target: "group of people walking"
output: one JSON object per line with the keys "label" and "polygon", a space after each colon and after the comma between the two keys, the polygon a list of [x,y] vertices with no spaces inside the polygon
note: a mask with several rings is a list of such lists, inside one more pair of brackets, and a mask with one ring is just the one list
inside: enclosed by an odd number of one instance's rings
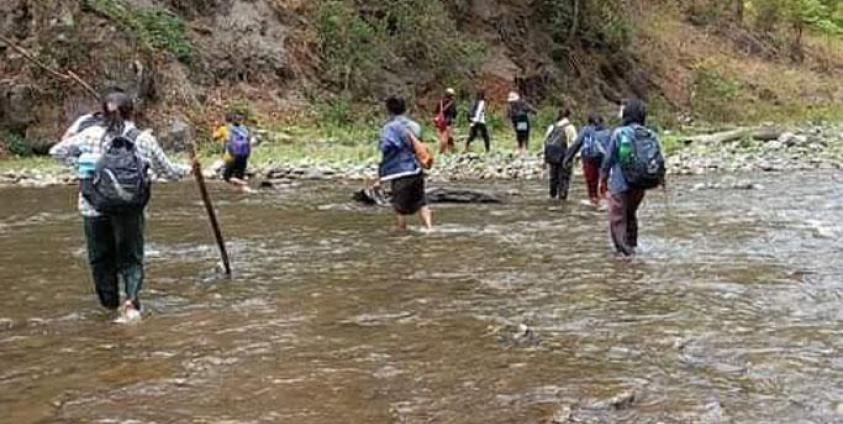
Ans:
{"label": "group of people walking", "polygon": [[[437,132],[440,154],[456,152],[455,129],[459,116],[455,89],[447,88],[444,95],[435,106],[433,123]],[[522,99],[518,92],[510,92],[507,98],[507,104],[506,115],[511,123],[516,136],[517,152],[522,155],[527,153],[531,131],[531,116],[536,114],[538,110]],[[479,90],[468,112],[469,134],[466,140],[464,152],[469,152],[472,144],[478,137],[482,138],[486,153],[491,152],[491,137],[487,122],[487,111],[488,105],[485,90]]]}
{"label": "group of people walking", "polygon": [[[74,169],[79,179],[78,209],[83,218],[89,263],[96,291],[103,307],[119,311],[119,321],[131,321],[141,319],[140,293],[144,279],[144,249],[145,209],[150,197],[151,172],[162,179],[177,180],[201,168],[195,158],[191,167],[171,162],[150,131],[141,131],[134,123],[134,105],[131,97],[120,90],[112,90],[104,96],[101,111],[78,118],[51,151],[51,155]],[[600,117],[592,115],[580,134],[576,132],[569,109],[561,111],[558,120],[548,128],[544,153],[550,168],[551,197],[562,199],[567,197],[571,165],[576,155],[581,151],[590,200],[596,207],[605,196],[608,200],[612,239],[618,252],[628,256],[636,253],[638,228],[636,213],[646,190],[664,182],[664,165],[654,133],[645,127],[647,109],[639,100],[626,102],[621,126],[612,131],[605,128]],[[407,106],[403,98],[392,96],[384,103],[389,119],[380,131],[379,149],[382,155],[377,185],[390,184],[398,229],[407,229],[407,216],[418,214],[425,229],[432,229],[433,223],[425,192],[425,170],[432,166],[433,158],[422,141],[421,125],[407,117]],[[251,136],[241,117],[232,113],[214,137],[226,141],[224,180],[246,191],[245,171],[251,148]],[[532,107],[512,96],[511,115],[522,148],[526,149],[530,126],[524,124],[524,116],[535,112]],[[483,136],[489,149],[488,132],[485,126],[485,96],[480,92],[471,111],[472,132],[468,144],[477,135]],[[435,121],[453,122],[455,115],[453,102],[442,102]],[[448,128],[438,128],[442,147],[452,144],[453,134]],[[121,302],[120,287],[122,280],[125,296]]]}
{"label": "group of people walking", "polygon": [[[621,122],[616,129],[608,129],[599,114],[590,114],[587,123],[579,134],[572,121],[570,109],[562,109],[554,123],[549,126],[545,137],[544,154],[550,187],[549,194],[552,199],[567,200],[573,163],[578,153],[582,158],[583,172],[591,205],[601,210],[603,198],[607,202],[612,240],[618,253],[625,256],[633,256],[638,245],[638,228],[637,211],[644,197],[645,191],[664,184],[665,165],[656,133],[646,127],[647,112],[645,104],[639,100],[633,99],[624,103],[620,114]],[[385,103],[390,118],[381,131],[379,145],[383,157],[379,170],[379,182],[390,182],[392,190],[392,200],[400,229],[406,228],[406,216],[419,213],[425,228],[432,228],[432,220],[425,196],[424,168],[419,149],[420,125],[406,116],[406,106],[403,99],[391,96]],[[449,89],[437,108],[434,122],[437,126],[441,153],[448,152],[453,142],[453,131],[446,124],[452,122],[456,114],[453,101],[453,91]],[[519,142],[519,149],[526,149],[530,131],[529,114],[535,110],[515,95],[510,97],[510,114]],[[487,134],[483,120],[485,101],[482,91],[478,96],[471,114],[472,125],[472,133],[467,142],[467,147],[476,133]]]}

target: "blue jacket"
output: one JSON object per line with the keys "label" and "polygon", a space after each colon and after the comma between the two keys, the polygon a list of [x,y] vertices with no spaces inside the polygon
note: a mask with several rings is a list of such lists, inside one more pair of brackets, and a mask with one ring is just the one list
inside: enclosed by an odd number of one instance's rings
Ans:
{"label": "blue jacket", "polygon": [[383,157],[379,167],[379,177],[384,181],[420,174],[422,169],[416,158],[411,141],[407,134],[408,130],[412,131],[416,136],[420,136],[420,125],[404,116],[398,116],[387,122],[381,131],[380,138],[380,148]]}
{"label": "blue jacket", "polygon": [[[587,137],[595,137],[597,142],[604,152],[607,151],[611,134],[611,130],[607,129],[599,125],[586,125],[579,134],[576,140],[569,148],[565,158],[565,162],[566,166],[570,166],[574,159],[581,149]],[[600,155],[597,159],[602,161],[604,155]]]}
{"label": "blue jacket", "polygon": [[608,189],[613,194],[622,194],[629,190],[629,185],[623,173],[620,162],[618,149],[620,144],[620,136],[624,133],[631,137],[631,133],[634,132],[634,127],[638,124],[633,124],[629,126],[620,127],[613,131],[610,140],[606,155],[603,159],[600,172],[601,178],[608,178]]}

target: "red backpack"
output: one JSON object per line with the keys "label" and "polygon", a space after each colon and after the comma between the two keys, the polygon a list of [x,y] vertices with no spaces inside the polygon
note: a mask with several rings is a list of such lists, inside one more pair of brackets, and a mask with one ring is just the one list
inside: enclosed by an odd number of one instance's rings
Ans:
{"label": "red backpack", "polygon": [[451,107],[452,103],[448,103],[447,107],[445,107],[444,103],[440,101],[439,108],[439,112],[435,116],[433,121],[435,126],[438,130],[443,131],[447,129],[449,125],[448,121],[445,115],[446,110]]}

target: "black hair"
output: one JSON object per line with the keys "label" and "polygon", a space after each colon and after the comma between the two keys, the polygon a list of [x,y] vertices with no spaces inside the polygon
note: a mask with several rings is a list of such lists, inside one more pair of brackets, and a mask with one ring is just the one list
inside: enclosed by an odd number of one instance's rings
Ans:
{"label": "black hair", "polygon": [[638,99],[630,99],[624,104],[623,113],[623,125],[629,125],[634,124],[645,125],[647,117],[647,109],[645,103]]}
{"label": "black hair", "polygon": [[604,119],[600,114],[596,113],[591,113],[588,117],[588,124],[594,126],[600,126],[604,125]]}
{"label": "black hair", "polygon": [[102,107],[102,111],[106,126],[106,130],[108,134],[117,135],[122,134],[125,128],[125,122],[131,120],[134,112],[134,106],[133,101],[130,96],[122,92],[115,91],[106,95],[103,100]]}
{"label": "black hair", "polygon": [[397,116],[398,115],[403,115],[407,110],[405,101],[403,98],[396,96],[389,96],[385,102],[386,108],[390,114]]}
{"label": "black hair", "polygon": [[476,94],[476,99],[479,100],[485,100],[486,96],[486,94],[485,90],[478,90]]}
{"label": "black hair", "polygon": [[558,120],[560,120],[564,118],[570,118],[570,117],[572,113],[570,109],[568,108],[561,108],[558,113],[557,121]]}

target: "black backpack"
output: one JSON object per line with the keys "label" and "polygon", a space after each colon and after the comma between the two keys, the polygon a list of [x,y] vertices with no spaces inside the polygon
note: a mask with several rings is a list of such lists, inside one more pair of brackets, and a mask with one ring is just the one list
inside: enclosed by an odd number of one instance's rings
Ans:
{"label": "black backpack", "polygon": [[567,152],[568,146],[568,138],[565,129],[571,124],[567,124],[560,126],[554,124],[551,132],[547,137],[545,141],[544,153],[546,162],[549,163],[557,164],[562,162]]}
{"label": "black backpack", "polygon": [[113,138],[97,163],[93,178],[82,180],[82,195],[95,210],[104,214],[121,214],[142,211],[149,201],[151,189],[151,182],[149,176],[149,164],[138,154],[135,143],[141,132],[136,129],[132,129],[124,134]]}
{"label": "black backpack", "polygon": [[[665,160],[661,150],[657,135],[646,127],[635,125],[620,130],[621,144],[619,153],[622,172],[629,185],[634,188],[648,190],[663,184],[666,172]],[[624,143],[629,143],[626,149]]]}

